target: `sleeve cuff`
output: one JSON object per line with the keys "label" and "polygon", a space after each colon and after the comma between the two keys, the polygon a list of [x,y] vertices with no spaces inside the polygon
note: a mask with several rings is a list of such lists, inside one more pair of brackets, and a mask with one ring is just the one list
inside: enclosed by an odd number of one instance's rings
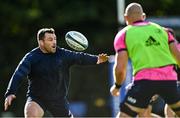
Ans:
{"label": "sleeve cuff", "polygon": [[123,51],[127,51],[127,48],[120,48],[122,49],[118,49],[117,52]]}

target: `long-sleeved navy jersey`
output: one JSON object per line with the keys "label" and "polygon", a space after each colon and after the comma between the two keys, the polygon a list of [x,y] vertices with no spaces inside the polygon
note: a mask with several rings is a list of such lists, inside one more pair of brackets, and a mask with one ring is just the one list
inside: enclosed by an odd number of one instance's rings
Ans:
{"label": "long-sleeved navy jersey", "polygon": [[89,65],[96,64],[97,60],[97,56],[88,54],[87,53],[77,52],[72,51],[61,48],[57,48],[55,53],[44,53],[39,49],[41,48],[35,48],[24,56],[24,57],[20,62],[15,71],[9,83],[5,96],[7,96],[11,94],[16,94],[18,87],[23,79],[23,78],[27,77],[28,79],[28,85],[29,83],[28,89],[27,96],[40,97],[47,100],[57,100],[63,98],[65,98],[67,95],[69,84],[69,67],[75,64],[82,65]]}

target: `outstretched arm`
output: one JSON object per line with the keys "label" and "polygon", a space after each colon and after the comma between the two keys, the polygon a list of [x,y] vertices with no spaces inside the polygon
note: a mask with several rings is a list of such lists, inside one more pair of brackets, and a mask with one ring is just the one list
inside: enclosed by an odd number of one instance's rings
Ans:
{"label": "outstretched arm", "polygon": [[107,56],[108,55],[103,53],[98,55],[99,56],[95,55],[94,55],[82,52],[78,52],[67,50],[65,50],[64,56],[65,54],[67,58],[68,57],[67,59],[69,60],[67,61],[69,66],[76,64],[81,65],[93,65],[102,63],[107,61],[109,57]]}

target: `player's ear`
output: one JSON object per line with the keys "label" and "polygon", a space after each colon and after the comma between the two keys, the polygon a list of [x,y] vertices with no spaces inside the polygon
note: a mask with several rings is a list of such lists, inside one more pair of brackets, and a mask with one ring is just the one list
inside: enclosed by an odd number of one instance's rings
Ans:
{"label": "player's ear", "polygon": [[128,16],[124,14],[124,19],[127,25],[128,17]]}
{"label": "player's ear", "polygon": [[124,14],[124,19],[127,20],[127,16],[128,15]]}
{"label": "player's ear", "polygon": [[39,46],[43,46],[44,45],[44,41],[43,40],[39,40],[38,42]]}
{"label": "player's ear", "polygon": [[144,13],[142,15],[144,21],[146,18],[146,14]]}

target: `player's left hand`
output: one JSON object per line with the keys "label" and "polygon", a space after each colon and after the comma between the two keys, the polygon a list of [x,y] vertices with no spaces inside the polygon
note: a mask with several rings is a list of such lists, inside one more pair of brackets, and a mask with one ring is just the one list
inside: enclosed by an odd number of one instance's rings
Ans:
{"label": "player's left hand", "polygon": [[119,96],[120,94],[120,90],[118,88],[117,89],[115,85],[113,85],[110,90],[111,94],[114,96]]}
{"label": "player's left hand", "polygon": [[98,55],[98,59],[97,64],[99,64],[105,62],[109,59],[109,56],[106,56],[108,55],[103,53]]}

